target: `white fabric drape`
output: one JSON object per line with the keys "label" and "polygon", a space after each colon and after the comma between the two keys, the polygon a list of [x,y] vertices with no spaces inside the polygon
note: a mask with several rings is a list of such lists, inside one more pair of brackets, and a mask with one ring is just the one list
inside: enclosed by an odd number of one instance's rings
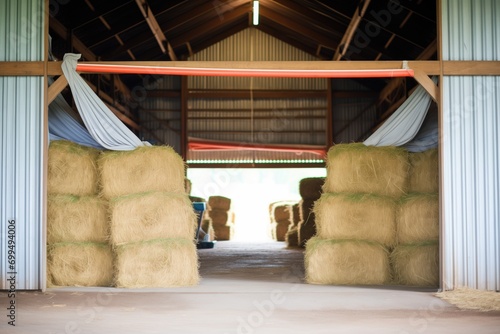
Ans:
{"label": "white fabric drape", "polygon": [[144,143],[129,129],[120,121],[94,92],[76,71],[77,60],[82,56],[79,54],[65,54],[63,59],[62,68],[64,74],[71,89],[73,97],[82,119],[92,138],[106,149],[119,151],[132,150],[140,146],[148,145],[148,143]]}
{"label": "white fabric drape", "polygon": [[[406,100],[369,138],[364,141],[364,144],[368,146],[402,146],[412,140],[418,133],[424,121],[431,102],[431,96],[427,93],[423,87],[419,85],[411,95]],[[437,78],[433,78],[433,82],[437,82]]]}

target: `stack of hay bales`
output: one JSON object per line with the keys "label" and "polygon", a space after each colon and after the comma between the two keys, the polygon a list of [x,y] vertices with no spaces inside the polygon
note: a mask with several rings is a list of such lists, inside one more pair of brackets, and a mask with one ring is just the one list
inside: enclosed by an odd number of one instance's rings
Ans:
{"label": "stack of hay bales", "polygon": [[[214,241],[214,234],[215,234],[212,221],[208,213],[208,211],[207,206],[205,210],[203,213],[201,224],[201,230],[207,234],[208,234],[208,240],[204,240],[207,241]],[[206,203],[205,199],[201,197],[189,196],[189,198],[192,203],[197,202],[201,202]],[[206,236],[199,235],[199,240],[201,240]]]}
{"label": "stack of hay bales", "polygon": [[300,212],[299,203],[294,203],[294,204],[290,206],[289,210],[290,216],[290,221],[289,228],[285,236],[285,240],[287,245],[287,247],[298,247],[299,245],[298,232],[298,225],[300,221]]}
{"label": "stack of hay bales", "polygon": [[397,245],[391,254],[391,261],[393,268],[395,283],[404,285],[421,286],[439,286],[439,249],[438,245],[439,235],[439,201],[438,192],[439,188],[438,155],[437,149],[432,149],[424,152],[410,154],[409,194],[401,198],[397,218]]}
{"label": "stack of hay bales", "polygon": [[391,280],[390,251],[396,242],[396,222],[397,200],[407,192],[409,163],[407,150],[394,147],[368,147],[362,144],[347,144],[333,146],[328,152],[327,175],[323,189],[324,193],[314,206],[317,226],[317,236],[307,242],[305,258],[306,278],[309,283],[322,284],[374,284],[388,284]]}
{"label": "stack of hay bales", "polygon": [[111,249],[108,243],[109,227],[107,216],[107,203],[97,196],[98,192],[98,183],[97,160],[100,152],[96,149],[84,147],[68,141],[52,141],[49,147],[48,174],[47,231],[47,276],[48,286],[111,286],[113,279],[113,258]]}
{"label": "stack of hay bales", "polygon": [[306,242],[316,234],[316,223],[315,214],[313,211],[314,203],[321,197],[322,187],[326,179],[318,176],[313,178],[305,178],[299,181],[299,192],[302,199],[299,203],[299,218],[300,220],[297,227],[298,235],[298,243],[300,247],[305,247]]}
{"label": "stack of hay bales", "polygon": [[231,220],[235,218],[234,217],[231,212],[231,199],[221,196],[210,196],[208,202],[208,214],[212,222],[213,230],[215,235],[213,239],[220,241],[224,241],[232,239],[234,232],[234,221]]}
{"label": "stack of hay bales", "polygon": [[275,241],[285,241],[287,232],[289,231],[290,222],[291,214],[291,209],[292,203],[285,201],[279,201],[270,204],[269,208],[270,214],[270,220],[271,224],[270,226],[271,238]]}
{"label": "stack of hay bales", "polygon": [[103,152],[98,162],[102,185],[102,196],[110,201],[111,224],[110,229],[110,240],[116,252],[115,273],[115,286],[129,288],[185,286],[197,284],[199,280],[197,251],[194,239],[197,223],[192,204],[184,189],[184,164],[181,158],[172,148],[164,146],[154,146],[152,147],[140,147],[132,151],[117,151]]}

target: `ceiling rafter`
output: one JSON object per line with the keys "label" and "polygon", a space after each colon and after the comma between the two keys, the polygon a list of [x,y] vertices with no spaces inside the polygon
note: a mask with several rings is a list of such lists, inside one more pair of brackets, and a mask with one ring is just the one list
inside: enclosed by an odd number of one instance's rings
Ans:
{"label": "ceiling rafter", "polygon": [[333,59],[335,61],[340,60],[345,54],[350,44],[355,32],[359,25],[370,3],[370,0],[360,0],[360,2],[343,37],[335,52]]}
{"label": "ceiling rafter", "polygon": [[171,59],[171,60],[176,61],[177,57],[171,45],[167,40],[154,15],[149,5],[146,0],[136,0],[136,2],[151,30],[154,36],[157,41],[160,48],[165,55],[167,52]]}

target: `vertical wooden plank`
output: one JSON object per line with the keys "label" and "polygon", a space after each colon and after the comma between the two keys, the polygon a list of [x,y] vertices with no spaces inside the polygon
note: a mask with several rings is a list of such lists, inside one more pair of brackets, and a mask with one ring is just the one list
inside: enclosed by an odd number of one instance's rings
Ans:
{"label": "vertical wooden plank", "polygon": [[180,96],[181,102],[181,131],[180,136],[181,136],[180,140],[181,146],[181,155],[185,162],[187,159],[187,143],[188,145],[187,136],[187,116],[188,109],[187,111],[188,93],[188,76],[181,76],[181,92]]}
{"label": "vertical wooden plank", "polygon": [[326,121],[327,125],[326,134],[326,149],[328,152],[328,149],[332,146],[333,142],[333,112],[332,107],[333,109],[332,96],[332,79],[328,79],[327,82],[327,100]]}

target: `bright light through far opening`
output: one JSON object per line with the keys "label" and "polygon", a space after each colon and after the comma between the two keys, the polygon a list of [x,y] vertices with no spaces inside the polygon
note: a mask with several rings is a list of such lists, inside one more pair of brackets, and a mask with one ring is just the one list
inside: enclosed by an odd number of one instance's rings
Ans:
{"label": "bright light through far opening", "polygon": [[259,1],[253,1],[253,25],[258,25],[259,23]]}

